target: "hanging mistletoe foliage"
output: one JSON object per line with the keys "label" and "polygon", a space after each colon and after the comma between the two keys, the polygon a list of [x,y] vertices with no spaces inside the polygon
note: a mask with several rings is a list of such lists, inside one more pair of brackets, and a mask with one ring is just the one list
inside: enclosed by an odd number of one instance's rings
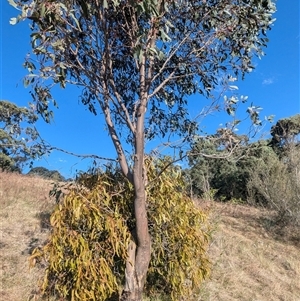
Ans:
{"label": "hanging mistletoe foliage", "polygon": [[[119,170],[111,169],[103,173],[91,175],[82,175],[79,179],[79,185],[70,191],[56,208],[51,217],[52,232],[48,242],[43,248],[36,249],[31,257],[32,265],[38,262],[46,265],[45,275],[41,287],[44,296],[56,296],[68,300],[76,301],[91,300],[106,300],[113,296],[117,297],[120,293],[124,284],[124,274],[129,245],[135,242],[134,235],[134,221],[133,208],[128,205],[134,191],[132,186],[121,174]],[[149,227],[152,240],[152,257],[146,283],[146,293],[150,296],[159,295],[163,292],[176,301],[184,295],[186,301],[197,292],[202,281],[209,274],[209,263],[207,255],[207,250],[209,239],[209,228],[206,214],[194,205],[192,201],[185,193],[185,187],[183,178],[178,168],[173,167],[158,176],[160,172],[171,160],[163,159],[155,161],[147,157],[146,166],[149,183],[147,191],[148,197]]]}

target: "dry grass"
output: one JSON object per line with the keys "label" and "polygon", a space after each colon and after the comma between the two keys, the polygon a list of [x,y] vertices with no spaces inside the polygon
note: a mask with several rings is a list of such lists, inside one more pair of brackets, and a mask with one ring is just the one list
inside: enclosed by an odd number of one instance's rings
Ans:
{"label": "dry grass", "polygon": [[0,250],[1,248],[0,259],[1,264],[0,271],[0,282],[2,285],[0,289],[0,301],[15,301],[28,300],[36,287],[36,283],[40,273],[35,269],[29,270],[28,260],[28,256],[35,247],[43,243],[48,235],[47,222],[47,216],[53,204],[48,197],[49,191],[51,187],[51,181],[47,181],[42,179],[10,173],[0,173],[0,217],[1,223],[0,234]]}
{"label": "dry grass", "polygon": [[[300,301],[300,243],[294,239],[293,233],[289,233],[292,229],[282,229],[278,233],[278,228],[271,226],[272,213],[271,212],[247,206],[214,203],[212,206],[212,212],[217,225],[214,233],[210,251],[213,266],[212,269],[211,279],[206,281],[203,286],[201,297],[198,301],[230,301],[234,300],[245,301]],[[285,234],[285,237],[281,237],[279,233]]]}
{"label": "dry grass", "polygon": [[[246,206],[225,204],[208,203],[211,208],[211,218],[216,227],[214,233],[210,250],[211,260],[213,264],[211,279],[204,283],[201,296],[197,301],[271,301],[300,301],[300,245],[290,228],[280,232],[271,226],[270,219],[273,213]],[[29,270],[28,263],[28,256],[34,247],[43,244],[49,234],[47,223],[49,213],[55,202],[49,200],[48,195],[51,185],[51,181],[14,174],[0,173],[0,217],[1,221],[0,254],[0,282],[2,286],[0,290],[0,301],[27,301],[35,291],[37,280],[42,272],[36,269]]]}

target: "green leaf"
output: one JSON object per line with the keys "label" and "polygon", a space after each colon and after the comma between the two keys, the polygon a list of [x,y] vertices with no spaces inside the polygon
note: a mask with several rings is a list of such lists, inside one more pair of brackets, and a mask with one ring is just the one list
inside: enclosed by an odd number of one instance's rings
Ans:
{"label": "green leaf", "polygon": [[77,26],[77,27],[81,32],[81,27],[79,21],[78,20],[73,13],[70,13],[70,15],[75,22]]}
{"label": "green leaf", "polygon": [[88,18],[89,14],[88,12],[88,8],[87,4],[85,0],[80,0],[79,3],[80,1],[80,5],[82,9],[83,13],[86,18]]}
{"label": "green leaf", "polygon": [[272,123],[273,121],[274,123],[274,119],[275,115],[269,115],[271,116],[267,116],[265,117],[267,121]]}
{"label": "green leaf", "polygon": [[27,88],[29,86],[30,82],[31,81],[27,78],[26,77],[23,81],[24,87]]}
{"label": "green leaf", "polygon": [[59,66],[61,67],[59,68],[66,69],[67,69],[63,62],[60,62]]}
{"label": "green leaf", "polygon": [[226,110],[226,111],[230,116],[234,116],[235,114],[235,108],[231,107],[228,107]]}
{"label": "green leaf", "polygon": [[159,60],[163,60],[165,57],[165,56],[164,52],[160,51],[159,50],[159,55],[158,56]]}
{"label": "green leaf", "polygon": [[155,48],[149,48],[149,51],[156,55],[157,56],[158,56],[158,52],[157,51]]}
{"label": "green leaf", "polygon": [[235,104],[239,101],[238,100],[235,96],[231,96],[233,97],[230,97],[229,102],[231,104]]}
{"label": "green leaf", "polygon": [[163,29],[160,29],[160,35],[163,42],[167,42],[171,41],[171,38],[167,35]]}
{"label": "green leaf", "polygon": [[234,126],[238,125],[241,121],[242,120],[234,120],[233,122],[233,126]]}
{"label": "green leaf", "polygon": [[242,94],[241,99],[242,103],[243,103],[247,102],[248,96],[243,96]]}
{"label": "green leaf", "polygon": [[143,53],[142,49],[139,49],[139,55],[138,56],[140,64],[143,60]]}

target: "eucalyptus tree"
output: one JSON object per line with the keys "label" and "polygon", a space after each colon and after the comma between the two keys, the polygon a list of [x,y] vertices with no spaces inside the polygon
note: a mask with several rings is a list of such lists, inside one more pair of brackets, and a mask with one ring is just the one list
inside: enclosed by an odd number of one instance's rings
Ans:
{"label": "eucalyptus tree", "polygon": [[34,126],[38,118],[32,109],[24,107],[20,107],[10,101],[0,100],[0,169],[11,171],[21,171],[23,164],[25,164],[32,159],[36,157],[41,156],[44,151],[41,145],[37,143],[39,136],[37,131]]}
{"label": "eucalyptus tree", "polygon": [[244,157],[251,157],[247,153],[249,152],[248,137],[245,135],[238,135],[231,131],[222,129],[219,129],[216,134],[211,135],[201,138],[195,139],[188,156],[190,169],[189,168],[189,173],[191,180],[191,191],[197,195],[206,198],[228,199],[235,198],[239,198],[244,195],[245,189],[244,179],[245,180],[243,168],[239,168]]}
{"label": "eucalyptus tree", "polygon": [[[123,295],[128,300],[141,300],[144,285],[151,254],[151,242],[147,223],[146,190],[147,178],[144,166],[145,139],[152,139],[172,132],[190,138],[197,129],[197,124],[189,118],[187,106],[189,95],[211,96],[221,77],[226,76],[242,77],[253,69],[252,60],[255,55],[263,55],[262,48],[268,41],[266,35],[273,22],[272,15],[276,9],[272,0],[193,0],[189,1],[175,0],[61,0],[57,1],[45,0],[8,0],[12,5],[21,10],[20,16],[11,19],[11,25],[25,19],[30,20],[32,32],[30,36],[33,56],[27,58],[24,65],[30,72],[24,83],[32,86],[32,95],[39,113],[49,122],[52,117],[52,105],[56,103],[51,93],[53,87],[58,84],[63,88],[70,84],[82,87],[80,96],[83,104],[87,106],[92,113],[102,112],[109,133],[117,153],[119,163],[123,173],[134,187],[135,195],[133,201],[136,224],[133,233],[132,247],[129,251],[130,264],[126,266],[126,282]],[[133,147],[132,165],[126,157],[124,149],[126,144]]]}
{"label": "eucalyptus tree", "polygon": [[270,144],[272,145],[272,146],[276,151],[284,153],[284,150],[287,150],[293,146],[298,144],[299,137],[300,131],[300,114],[295,115],[288,118],[283,118],[277,121],[275,125],[273,126],[272,127],[270,132],[272,137]]}

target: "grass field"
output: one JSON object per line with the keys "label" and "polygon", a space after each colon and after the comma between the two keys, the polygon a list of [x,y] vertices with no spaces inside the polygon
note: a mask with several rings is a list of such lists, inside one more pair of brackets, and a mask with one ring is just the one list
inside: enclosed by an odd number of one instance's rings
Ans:
{"label": "grass field", "polygon": [[[199,206],[210,207],[210,218],[214,226],[214,230],[210,250],[210,256],[212,264],[212,271],[211,278],[204,283],[201,289],[201,295],[196,301],[229,301],[233,300],[248,301],[300,301],[300,252],[299,229],[275,227],[272,223],[272,212],[243,205],[225,204],[199,201]],[[52,187],[51,182],[38,178],[21,175],[5,173],[0,173],[0,219],[1,223],[0,236],[0,301],[25,301],[30,300],[37,290],[37,281],[42,275],[42,271],[36,268],[29,269],[28,256],[35,247],[42,244],[47,239],[49,232],[48,218],[55,202],[48,197],[49,191]]]}

